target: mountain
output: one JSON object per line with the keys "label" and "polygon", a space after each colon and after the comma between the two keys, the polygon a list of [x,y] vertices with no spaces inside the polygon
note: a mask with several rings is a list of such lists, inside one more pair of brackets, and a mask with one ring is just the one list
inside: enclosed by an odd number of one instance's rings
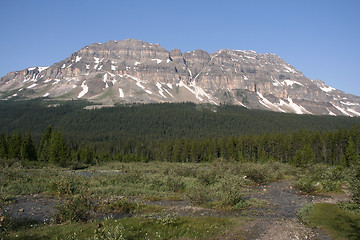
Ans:
{"label": "mountain", "polygon": [[107,105],[112,105],[116,103],[125,103],[186,102],[239,105],[253,109],[264,109],[282,112],[292,112],[300,114],[331,115],[360,116],[360,97],[352,95],[330,87],[320,80],[313,80],[308,78],[275,54],[259,54],[253,51],[223,49],[210,54],[203,50],[199,50],[183,53],[178,49],[169,51],[163,48],[158,44],[151,44],[138,40],[128,39],[121,41],[110,41],[104,44],[96,43],[85,47],[68,58],[49,67],[33,67],[20,71],[8,73],[0,79],[0,99],[30,99],[39,97],[68,100],[75,99],[87,99],[96,103]]}

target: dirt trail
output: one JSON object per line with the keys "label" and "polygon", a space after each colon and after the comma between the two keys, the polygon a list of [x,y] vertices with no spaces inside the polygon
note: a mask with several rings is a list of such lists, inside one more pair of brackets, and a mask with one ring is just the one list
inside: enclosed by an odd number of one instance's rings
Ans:
{"label": "dirt trail", "polygon": [[328,235],[319,229],[310,229],[299,222],[296,215],[298,210],[305,204],[315,202],[328,202],[330,197],[305,195],[298,193],[292,186],[290,181],[280,181],[257,187],[251,190],[246,194],[247,198],[252,198],[263,199],[267,203],[265,207],[257,209],[246,215],[255,217],[255,219],[247,229],[245,239],[281,240],[298,239],[322,239],[324,240],[331,239]]}

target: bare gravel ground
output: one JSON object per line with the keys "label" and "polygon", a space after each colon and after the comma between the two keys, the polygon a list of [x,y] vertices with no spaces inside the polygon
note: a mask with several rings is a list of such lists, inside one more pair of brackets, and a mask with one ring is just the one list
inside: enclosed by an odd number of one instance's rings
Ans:
{"label": "bare gravel ground", "polygon": [[55,199],[44,198],[43,196],[39,195],[29,195],[23,196],[17,198],[14,203],[4,206],[4,212],[10,216],[10,217],[19,221],[30,221],[36,223],[48,223],[55,214],[56,212],[56,207],[59,201]]}

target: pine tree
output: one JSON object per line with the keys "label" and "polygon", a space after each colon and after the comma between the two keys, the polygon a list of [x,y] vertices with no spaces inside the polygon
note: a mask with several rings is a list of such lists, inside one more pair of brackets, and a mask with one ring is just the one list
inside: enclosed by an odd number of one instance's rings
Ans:
{"label": "pine tree", "polygon": [[87,145],[80,147],[78,151],[79,161],[86,164],[93,164],[94,162],[94,155],[95,155],[91,146]]}
{"label": "pine tree", "polygon": [[28,131],[26,136],[24,138],[21,148],[21,156],[22,160],[36,161],[37,159],[37,155],[36,151],[31,135],[30,131]]}
{"label": "pine tree", "polygon": [[42,161],[48,162],[50,157],[49,151],[51,142],[52,129],[51,125],[50,127],[49,125],[42,136],[39,146],[38,151],[38,158],[41,162]]}
{"label": "pine tree", "polygon": [[21,133],[19,130],[16,135],[14,132],[13,134],[10,138],[8,142],[9,142],[8,149],[8,158],[19,159],[21,158],[21,154],[22,138]]}
{"label": "pine tree", "polygon": [[179,140],[177,140],[174,144],[172,153],[172,157],[171,161],[174,162],[180,162],[181,160],[181,154],[183,146],[182,142]]}
{"label": "pine tree", "polygon": [[51,137],[49,149],[49,161],[55,164],[57,164],[61,166],[66,166],[67,163],[69,158],[69,153],[67,149],[64,141],[63,136],[61,131],[56,129],[51,133]]}
{"label": "pine tree", "polygon": [[4,159],[8,158],[8,146],[7,137],[3,134],[1,134],[0,139],[0,159]]}
{"label": "pine tree", "polygon": [[305,166],[310,163],[313,163],[315,160],[315,155],[313,150],[310,144],[308,143],[309,144],[305,144],[302,148],[297,151],[295,156],[295,160],[294,164],[297,166]]}
{"label": "pine tree", "polygon": [[348,143],[345,152],[345,163],[343,163],[347,166],[349,166],[355,163],[358,157],[357,155],[355,143],[353,141],[351,135],[348,139]]}

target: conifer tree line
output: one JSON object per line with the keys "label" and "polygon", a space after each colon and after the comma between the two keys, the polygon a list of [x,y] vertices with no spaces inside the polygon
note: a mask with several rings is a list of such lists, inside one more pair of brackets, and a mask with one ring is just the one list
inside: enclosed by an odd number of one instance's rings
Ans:
{"label": "conifer tree line", "polygon": [[64,167],[68,166],[70,164],[76,163],[93,164],[94,156],[90,147],[86,145],[73,149],[66,144],[61,131],[53,128],[50,125],[45,131],[38,146],[36,148],[29,130],[25,136],[22,136],[20,130],[11,135],[7,134],[0,134],[0,159],[16,159],[29,162],[37,162],[50,163]]}
{"label": "conifer tree line", "polygon": [[356,127],[331,131],[318,132],[299,131],[292,133],[272,133],[257,135],[250,134],[241,136],[195,139],[186,138],[170,140],[146,140],[139,138],[124,138],[120,141],[115,142],[83,143],[78,144],[66,142],[61,131],[50,126],[44,131],[38,146],[34,144],[30,131],[23,135],[18,131],[11,134],[0,134],[0,159],[18,159],[24,161],[50,163],[65,167],[75,163],[88,164],[93,164],[106,161],[137,162],[159,161],[176,162],[210,162],[219,158],[240,162],[260,162],[279,161],[292,164],[296,166],[303,166],[315,163],[324,163],[332,165],[340,165],[349,166],[359,161],[360,141],[360,129]]}

